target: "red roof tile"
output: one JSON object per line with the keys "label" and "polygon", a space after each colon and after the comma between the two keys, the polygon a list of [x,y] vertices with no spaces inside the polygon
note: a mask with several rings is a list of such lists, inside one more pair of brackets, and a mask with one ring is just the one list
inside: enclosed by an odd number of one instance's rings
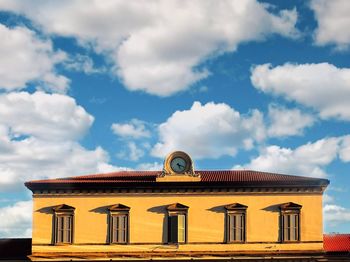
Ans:
{"label": "red roof tile", "polygon": [[[290,186],[297,185],[317,186],[324,185],[328,185],[329,181],[325,179],[312,178],[308,177],[286,175],[280,174],[246,170],[227,170],[211,171],[205,170],[207,171],[195,171],[201,175],[201,181],[196,183],[209,183],[213,184],[215,183],[246,186],[254,185],[257,186],[261,185],[274,186],[286,185]],[[24,184],[30,189],[33,185],[47,185],[70,184],[74,185],[85,184],[120,184],[120,186],[123,184],[154,184],[156,181],[156,177],[161,174],[161,171],[121,171],[105,174],[97,174],[64,178],[39,180],[30,181]]]}
{"label": "red roof tile", "polygon": [[209,182],[214,182],[216,181],[221,182],[225,181],[226,182],[286,182],[290,183],[303,181],[307,182],[308,181],[319,181],[320,179],[298,176],[287,175],[281,174],[264,172],[248,170],[221,170],[217,171],[198,171],[201,175],[202,181]]}
{"label": "red roof tile", "polygon": [[324,246],[324,250],[327,252],[350,252],[350,234],[325,234],[323,240],[324,238],[324,243],[323,241]]}
{"label": "red roof tile", "polygon": [[69,179],[79,180],[92,179],[110,179],[129,178],[148,178],[146,177],[154,178],[158,175],[161,174],[161,171],[119,171],[117,172],[108,173],[100,174],[95,174],[79,176],[71,177]]}

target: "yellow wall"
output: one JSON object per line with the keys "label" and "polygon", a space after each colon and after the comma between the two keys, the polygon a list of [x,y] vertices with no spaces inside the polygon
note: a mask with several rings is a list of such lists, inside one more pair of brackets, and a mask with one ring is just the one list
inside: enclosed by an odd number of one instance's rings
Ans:
{"label": "yellow wall", "polygon": [[[188,215],[188,243],[198,242],[219,243],[224,242],[224,229],[225,214],[223,206],[236,202],[247,206],[247,244],[240,244],[235,246],[235,250],[259,249],[259,245],[251,242],[278,242],[279,231],[279,212],[278,205],[288,202],[292,202],[302,205],[301,214],[301,241],[322,241],[322,196],[318,194],[312,195],[289,194],[221,195],[180,195],[172,196],[160,195],[90,196],[70,196],[52,197],[38,196],[34,197],[33,236],[33,246],[52,243],[52,207],[61,204],[65,204],[75,207],[75,221],[74,244],[107,244],[107,232],[108,228],[106,207],[119,203],[130,207],[130,242],[134,244],[139,243],[160,244],[166,242],[166,234],[167,230],[163,223],[166,218],[166,206],[176,202],[189,206]],[[314,244],[305,244],[305,249],[322,249],[322,243]],[[294,245],[282,244],[277,248],[289,249]],[[264,247],[272,243],[263,243]]]}

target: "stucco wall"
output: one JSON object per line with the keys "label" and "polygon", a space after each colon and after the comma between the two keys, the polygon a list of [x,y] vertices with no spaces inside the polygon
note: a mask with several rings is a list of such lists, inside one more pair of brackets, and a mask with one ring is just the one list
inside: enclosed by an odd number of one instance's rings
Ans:
{"label": "stucco wall", "polygon": [[[272,244],[267,242],[279,242],[279,211],[278,206],[283,203],[292,202],[302,205],[301,214],[301,242],[313,242],[322,241],[322,195],[281,194],[222,195],[179,195],[173,196],[161,195],[89,196],[74,196],[50,197],[38,196],[34,197],[33,236],[33,245],[47,245],[52,243],[52,207],[61,204],[66,204],[76,208],[75,215],[74,244],[103,244],[107,243],[108,222],[106,208],[119,202],[130,207],[130,244],[160,244],[166,242],[166,206],[176,202],[189,206],[188,215],[188,243],[204,242],[213,243],[224,243],[225,215],[224,205],[238,202],[247,206],[247,243],[258,242],[265,242],[263,245]],[[308,245],[308,249],[322,249],[322,244]],[[248,244],[239,244],[242,250],[248,248]],[[289,249],[285,243],[284,248]]]}

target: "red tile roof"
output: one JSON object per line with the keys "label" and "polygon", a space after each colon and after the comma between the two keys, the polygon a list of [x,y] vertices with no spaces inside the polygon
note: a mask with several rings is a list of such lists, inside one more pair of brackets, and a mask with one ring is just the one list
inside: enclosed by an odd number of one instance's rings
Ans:
{"label": "red tile roof", "polygon": [[[218,184],[244,186],[287,186],[296,186],[300,185],[311,186],[319,186],[328,185],[329,181],[325,179],[312,178],[308,177],[286,175],[274,173],[261,172],[248,170],[229,170],[207,171],[195,171],[201,175],[201,182],[193,182],[191,183],[208,184]],[[66,184],[73,185],[85,184],[94,185],[100,184],[101,185],[112,184],[120,186],[124,184],[143,185],[156,183],[156,177],[162,173],[162,171],[121,171],[105,174],[97,174],[64,178],[40,180],[36,180],[25,183],[26,186],[31,189],[37,185],[62,185]]]}
{"label": "red tile roof", "polygon": [[350,234],[325,234],[323,240],[324,238],[324,250],[327,252],[350,252]]}
{"label": "red tile roof", "polygon": [[218,171],[198,171],[201,175],[202,181],[207,182],[282,182],[280,183],[286,182],[290,184],[302,182],[313,182],[320,181],[320,179],[307,177],[287,175],[281,174],[264,172],[248,170],[222,170]]}

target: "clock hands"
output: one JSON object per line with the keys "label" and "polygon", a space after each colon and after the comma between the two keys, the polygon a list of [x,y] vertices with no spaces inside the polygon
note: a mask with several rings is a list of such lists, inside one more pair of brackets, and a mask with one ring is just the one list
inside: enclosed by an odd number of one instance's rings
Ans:
{"label": "clock hands", "polygon": [[179,174],[185,172],[187,168],[188,164],[187,164],[186,160],[181,157],[175,157],[171,160],[170,164],[170,168],[171,166],[172,171]]}
{"label": "clock hands", "polygon": [[180,164],[181,163],[176,163],[176,165],[180,168],[185,168],[185,166]]}
{"label": "clock hands", "polygon": [[190,157],[186,154],[182,152],[178,151],[179,152],[175,152],[166,159],[165,165],[165,169],[171,174],[180,174],[184,175],[192,171],[192,163]]}

